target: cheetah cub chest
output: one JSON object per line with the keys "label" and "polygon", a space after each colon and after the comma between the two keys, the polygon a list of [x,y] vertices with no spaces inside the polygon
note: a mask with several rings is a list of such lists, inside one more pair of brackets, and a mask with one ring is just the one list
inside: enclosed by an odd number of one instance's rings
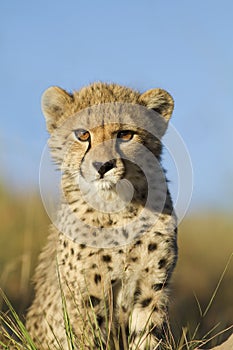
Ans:
{"label": "cheetah cub chest", "polygon": [[[45,91],[42,100],[42,107],[51,136],[49,142],[52,156],[61,171],[61,201],[55,222],[51,225],[48,242],[41,254],[35,277],[35,298],[27,316],[27,327],[35,342],[43,348],[69,349],[69,342],[76,349],[152,349],[162,341],[166,330],[169,281],[176,262],[177,253],[176,238],[176,220],[164,172],[161,166],[160,159],[162,147],[161,139],[165,131],[173,109],[173,100],[168,93],[160,89],[154,89],[141,94],[133,90],[113,84],[96,83],[70,94],[57,87],[52,87]],[[67,333],[67,314],[71,331]]]}

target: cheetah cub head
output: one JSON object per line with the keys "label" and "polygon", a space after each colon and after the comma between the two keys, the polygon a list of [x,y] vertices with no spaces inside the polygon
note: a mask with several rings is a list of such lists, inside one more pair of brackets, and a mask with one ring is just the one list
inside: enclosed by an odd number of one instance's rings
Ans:
{"label": "cheetah cub head", "polygon": [[[62,186],[67,202],[71,204],[75,202],[81,191],[84,199],[93,209],[112,211],[122,209],[122,203],[134,201],[138,202],[142,201],[148,191],[148,173],[153,172],[151,176],[155,177],[155,170],[152,165],[155,159],[159,162],[161,151],[161,144],[160,140],[165,131],[173,109],[173,99],[167,92],[161,89],[154,89],[141,94],[131,89],[112,84],[96,83],[71,94],[58,87],[52,87],[45,91],[42,98],[42,109],[46,119],[47,128],[51,135],[49,143],[53,158],[63,171]],[[145,176],[144,167],[148,170]]]}

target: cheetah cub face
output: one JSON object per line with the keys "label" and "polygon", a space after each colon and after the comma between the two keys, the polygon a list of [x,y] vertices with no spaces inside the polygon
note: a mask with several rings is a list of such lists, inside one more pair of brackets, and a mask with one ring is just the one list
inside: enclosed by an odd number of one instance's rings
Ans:
{"label": "cheetah cub face", "polygon": [[52,155],[62,172],[61,186],[64,200],[69,206],[72,212],[76,211],[81,219],[89,224],[103,228],[121,220],[127,223],[133,220],[129,213],[135,212],[139,213],[146,206],[155,211],[161,212],[166,200],[167,186],[165,176],[160,164],[161,146],[161,139],[166,129],[173,107],[173,101],[170,95],[163,90],[159,89],[150,90],[142,95],[132,90],[115,85],[98,84],[85,88],[71,95],[58,87],[52,87],[46,90],[42,98],[42,107],[51,136],[49,142]]}
{"label": "cheetah cub face", "polygon": [[[75,193],[70,191],[70,187],[75,188],[80,191],[87,204],[89,203],[91,207],[104,212],[113,212],[121,210],[126,204],[133,200],[138,200],[140,192],[146,194],[148,190],[148,169],[158,167],[161,150],[160,140],[166,129],[173,105],[173,101],[169,94],[160,89],[155,89],[141,95],[131,91],[129,96],[121,97],[118,102],[116,93],[112,102],[112,96],[105,95],[103,101],[91,101],[85,105],[81,105],[83,92],[90,93],[89,99],[94,98],[101,100],[96,91],[104,86],[96,84],[95,91],[81,91],[71,95],[59,88],[53,87],[46,91],[42,99],[42,108],[46,118],[48,130],[52,133],[49,143],[53,157],[63,172],[62,183],[63,192],[68,203],[74,201]],[[113,85],[112,89],[121,88]],[[81,193],[76,193],[78,197]]]}

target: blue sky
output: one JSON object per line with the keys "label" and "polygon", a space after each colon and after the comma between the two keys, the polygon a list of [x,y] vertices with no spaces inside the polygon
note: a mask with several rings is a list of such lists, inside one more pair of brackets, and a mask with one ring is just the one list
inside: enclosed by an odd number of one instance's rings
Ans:
{"label": "blue sky", "polygon": [[[233,207],[233,165],[232,158],[233,118],[233,2],[229,0],[217,1],[206,0],[188,1],[167,1],[161,0],[129,1],[89,1],[71,0],[66,2],[50,0],[32,1],[27,0],[15,1],[2,0],[0,6],[0,70],[1,82],[0,87],[1,121],[0,128],[1,170],[0,175],[5,185],[19,189],[38,185],[38,170],[42,151],[47,139],[44,120],[40,108],[40,98],[43,91],[51,85],[58,85],[68,90],[78,89],[96,80],[119,83],[143,91],[155,87],[161,87],[169,91],[175,99],[175,107],[172,123],[181,135],[189,151],[193,166],[194,178],[194,188],[190,210],[204,209],[225,209],[227,205]],[[172,181],[172,168],[169,175]]]}

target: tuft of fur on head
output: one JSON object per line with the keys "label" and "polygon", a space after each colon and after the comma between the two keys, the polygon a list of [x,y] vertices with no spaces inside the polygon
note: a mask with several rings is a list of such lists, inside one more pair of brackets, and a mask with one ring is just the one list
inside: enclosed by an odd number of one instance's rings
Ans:
{"label": "tuft of fur on head", "polygon": [[142,105],[149,109],[152,109],[161,115],[165,120],[167,124],[174,108],[174,103],[173,99],[169,93],[163,89],[157,88],[149,90],[142,94],[132,89],[115,84],[99,83],[94,83],[90,85],[72,93],[69,93],[59,87],[53,86],[46,90],[43,95],[41,104],[43,113],[45,116],[47,126],[47,130],[51,133],[72,115],[83,109],[99,104],[116,102],[136,104]]}

